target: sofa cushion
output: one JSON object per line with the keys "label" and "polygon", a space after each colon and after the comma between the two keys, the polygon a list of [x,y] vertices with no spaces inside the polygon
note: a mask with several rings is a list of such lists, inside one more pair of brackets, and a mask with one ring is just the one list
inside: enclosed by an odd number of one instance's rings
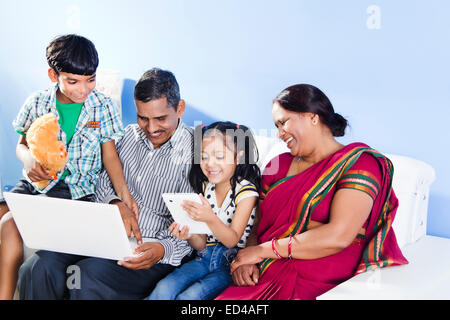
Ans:
{"label": "sofa cushion", "polygon": [[319,300],[331,300],[356,299],[365,300],[384,299],[388,300],[395,299],[450,299],[450,267],[450,255],[445,253],[450,252],[450,239],[431,236],[424,236],[418,242],[406,244],[402,250],[409,263],[408,265],[396,266],[381,269],[377,269],[359,274],[327,292],[317,298]]}

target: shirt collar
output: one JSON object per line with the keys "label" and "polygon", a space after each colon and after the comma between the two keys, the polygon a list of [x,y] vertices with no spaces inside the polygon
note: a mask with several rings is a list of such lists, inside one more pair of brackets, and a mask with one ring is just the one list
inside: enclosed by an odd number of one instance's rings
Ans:
{"label": "shirt collar", "polygon": [[[48,101],[50,102],[48,105],[48,112],[52,112],[57,114],[56,103],[56,93],[59,87],[58,83],[55,83],[51,88],[48,95]],[[91,92],[83,104],[84,108],[88,114],[89,113],[91,112],[91,102],[90,97],[92,93],[93,92]],[[58,117],[59,120],[59,114],[57,117]],[[94,88],[93,93],[95,89]]]}
{"label": "shirt collar", "polygon": [[183,132],[185,128],[185,126],[180,117],[177,128],[167,143],[169,143],[172,148],[175,148],[181,144],[182,144],[183,136]]}
{"label": "shirt collar", "polygon": [[48,92],[46,98],[48,102],[47,105],[47,113],[53,113],[57,116],[58,120],[59,118],[56,107],[56,93],[58,88],[58,84],[56,83],[55,83]]}

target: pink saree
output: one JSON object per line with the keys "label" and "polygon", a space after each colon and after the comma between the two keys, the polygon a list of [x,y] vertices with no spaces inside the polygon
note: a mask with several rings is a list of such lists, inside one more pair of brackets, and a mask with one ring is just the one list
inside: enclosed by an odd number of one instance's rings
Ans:
{"label": "pink saree", "polygon": [[[369,194],[374,200],[372,211],[364,225],[365,235],[360,235],[345,249],[333,255],[313,260],[285,259],[266,259],[259,264],[260,272],[259,283],[255,286],[239,286],[232,285],[216,298],[222,300],[274,300],[313,299],[356,274],[375,268],[408,263],[398,247],[392,225],[398,205],[398,201],[392,189],[393,166],[389,159],[362,143],[354,143],[346,146],[298,175],[285,177],[293,158],[288,152],[273,159],[266,168],[262,181],[262,192],[260,206],[261,220],[257,231],[258,243],[270,241],[274,238],[283,238],[306,231],[309,221],[314,220],[324,223],[328,221],[333,194],[341,187],[358,189]],[[274,169],[279,169],[272,175],[266,174]]]}

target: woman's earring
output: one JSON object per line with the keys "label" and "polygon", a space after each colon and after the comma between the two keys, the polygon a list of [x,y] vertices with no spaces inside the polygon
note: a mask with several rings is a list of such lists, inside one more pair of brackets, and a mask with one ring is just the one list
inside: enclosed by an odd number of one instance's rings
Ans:
{"label": "woman's earring", "polygon": [[315,119],[312,121],[313,125],[317,125],[318,122],[317,119]]}

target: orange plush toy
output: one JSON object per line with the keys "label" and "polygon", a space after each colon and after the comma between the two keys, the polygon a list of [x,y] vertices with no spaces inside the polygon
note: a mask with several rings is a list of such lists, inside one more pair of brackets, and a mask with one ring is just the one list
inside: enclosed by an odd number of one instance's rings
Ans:
{"label": "orange plush toy", "polygon": [[[27,132],[26,137],[28,147],[36,161],[40,163],[44,168],[50,171],[50,175],[53,179],[57,179],[56,175],[59,171],[63,170],[67,161],[67,153],[64,143],[58,140],[58,135],[60,128],[57,119],[54,114],[49,113],[36,119],[32,124]],[[41,189],[45,188],[49,183],[48,179],[43,181],[35,182],[34,184],[37,188]]]}

